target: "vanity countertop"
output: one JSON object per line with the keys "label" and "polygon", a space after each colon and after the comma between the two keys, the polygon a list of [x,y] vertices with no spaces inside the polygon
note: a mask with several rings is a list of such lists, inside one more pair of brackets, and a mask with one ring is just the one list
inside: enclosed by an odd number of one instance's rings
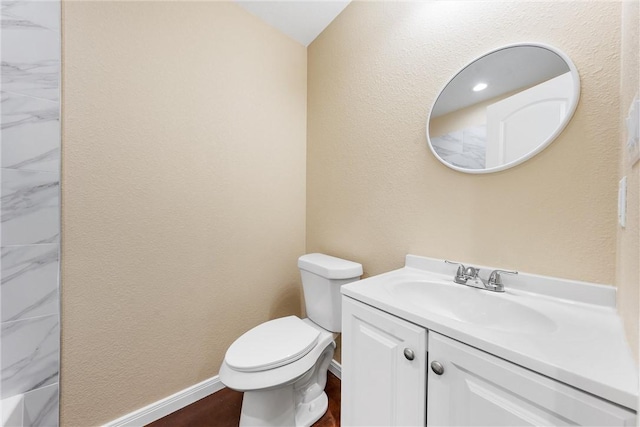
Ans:
{"label": "vanity countertop", "polygon": [[[544,375],[628,408],[638,410],[638,370],[625,337],[622,323],[615,309],[615,288],[606,286],[526,274],[515,276],[504,276],[505,293],[497,293],[456,284],[452,280],[456,267],[434,259],[409,255],[404,268],[368,278],[342,286],[342,294],[424,327],[482,350]],[[395,291],[398,284],[409,284],[419,291],[421,286],[438,286],[437,295],[452,293],[457,298],[438,297],[437,305],[449,305],[460,313],[460,304],[477,301],[476,307],[466,306],[465,313],[480,312],[485,301],[496,302],[496,309],[490,316],[506,315],[494,324],[473,321],[473,316],[464,318],[445,307],[427,306],[424,301]],[[504,307],[516,307],[516,310],[500,310]]]}

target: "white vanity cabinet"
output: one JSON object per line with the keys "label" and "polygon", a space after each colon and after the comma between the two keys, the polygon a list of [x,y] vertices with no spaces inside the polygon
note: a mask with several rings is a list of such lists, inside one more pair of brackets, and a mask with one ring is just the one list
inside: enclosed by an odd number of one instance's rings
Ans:
{"label": "white vanity cabinet", "polygon": [[574,425],[597,426],[635,426],[635,413],[599,398],[444,336],[430,331],[429,336],[429,363],[439,362],[444,370],[439,376],[433,369],[428,368],[427,426],[555,426]]}
{"label": "white vanity cabinet", "polygon": [[342,387],[341,424],[345,426],[404,426],[425,425],[426,417],[426,341],[427,331],[423,328],[351,299],[343,297],[342,314],[343,318],[342,337]]}
{"label": "white vanity cabinet", "polygon": [[[342,426],[463,426],[580,425],[603,426],[635,426],[635,412],[482,351],[347,297],[343,297],[342,368]],[[443,369],[439,375],[431,367],[432,362],[438,362]]]}

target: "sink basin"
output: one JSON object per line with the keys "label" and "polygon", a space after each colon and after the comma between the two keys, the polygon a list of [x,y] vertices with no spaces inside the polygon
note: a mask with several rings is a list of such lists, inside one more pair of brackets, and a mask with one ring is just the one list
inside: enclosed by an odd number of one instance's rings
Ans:
{"label": "sink basin", "polygon": [[423,281],[391,283],[386,287],[390,293],[405,302],[438,315],[450,317],[462,322],[470,323],[499,331],[523,333],[550,333],[557,329],[556,323],[545,315],[523,304],[513,301],[513,297],[506,294],[492,292],[463,285]]}

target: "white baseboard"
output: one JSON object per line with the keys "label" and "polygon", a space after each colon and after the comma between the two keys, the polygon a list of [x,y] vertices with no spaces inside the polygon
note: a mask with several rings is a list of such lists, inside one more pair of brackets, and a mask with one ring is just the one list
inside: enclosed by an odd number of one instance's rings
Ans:
{"label": "white baseboard", "polygon": [[329,366],[329,372],[333,373],[338,379],[341,379],[341,364],[339,363],[334,359],[333,358]]}
{"label": "white baseboard", "polygon": [[214,393],[224,388],[224,386],[217,375],[213,377],[196,384],[158,401],[137,410],[121,417],[104,425],[104,427],[134,427],[143,426],[159,419]]}
{"label": "white baseboard", "polygon": [[[137,427],[146,425],[187,406],[224,388],[225,388],[217,375],[178,392],[172,395],[125,415],[104,425],[103,427]],[[341,366],[336,360],[332,360],[328,369],[332,373],[341,380]]]}

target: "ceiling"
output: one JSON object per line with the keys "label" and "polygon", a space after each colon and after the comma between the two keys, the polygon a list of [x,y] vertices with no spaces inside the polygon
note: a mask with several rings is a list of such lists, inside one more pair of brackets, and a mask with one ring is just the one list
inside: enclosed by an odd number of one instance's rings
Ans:
{"label": "ceiling", "polygon": [[[431,116],[436,117],[503,95],[528,88],[570,71],[569,67],[563,58],[552,51],[542,46],[515,46],[495,51],[476,60],[457,74],[442,91],[433,109]],[[473,92],[472,88],[481,81],[489,86],[480,92]]]}
{"label": "ceiling", "polygon": [[234,1],[246,10],[300,43],[306,47],[325,29],[352,0],[336,0],[314,1],[296,0],[282,1],[260,0],[247,1],[243,0]]}

